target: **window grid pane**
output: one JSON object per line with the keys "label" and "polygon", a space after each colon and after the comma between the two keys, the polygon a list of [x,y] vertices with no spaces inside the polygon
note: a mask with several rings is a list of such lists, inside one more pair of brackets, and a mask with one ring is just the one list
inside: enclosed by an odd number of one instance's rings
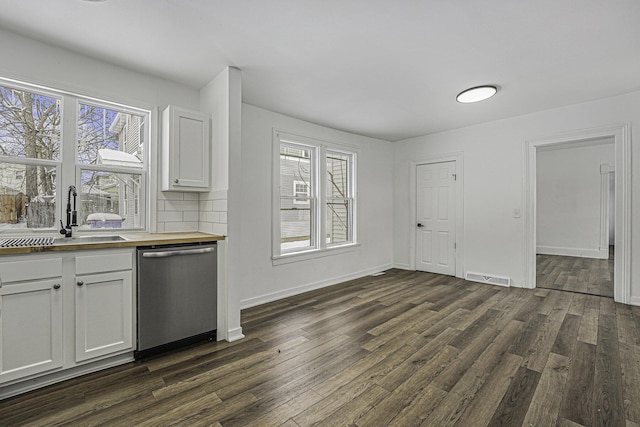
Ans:
{"label": "window grid pane", "polygon": [[280,235],[281,251],[286,252],[298,250],[307,250],[316,246],[314,237],[315,223],[315,216],[314,212],[315,206],[314,201],[311,197],[304,198],[307,206],[297,206],[294,202],[298,199],[286,197],[282,197],[280,203]]}
{"label": "window grid pane", "polygon": [[352,203],[351,194],[352,190],[351,185],[352,162],[353,156],[349,154],[327,151],[326,156],[326,215],[325,220],[326,242],[327,246],[337,245],[352,242]]}
{"label": "window grid pane", "polygon": [[29,229],[52,229],[56,227],[55,219],[56,211],[55,199],[57,167],[49,165],[31,165],[1,162],[0,167],[0,230]]}
{"label": "window grid pane", "polygon": [[328,152],[326,156],[326,166],[327,190],[326,194],[327,198],[336,197],[346,198],[351,196],[350,191],[350,184],[349,180],[352,156],[347,154]]}
{"label": "window grid pane", "polygon": [[54,160],[60,160],[61,152],[60,147],[61,125],[61,116],[60,99],[34,92],[7,87],[0,85],[0,155],[9,157]]}
{"label": "window grid pane", "polygon": [[144,117],[87,104],[79,104],[78,121],[77,162],[81,164],[104,165],[139,168],[143,167],[141,144],[143,136],[142,127],[144,123]]}
{"label": "window grid pane", "polygon": [[116,228],[139,228],[143,226],[142,218],[136,211],[136,207],[142,194],[141,181],[141,174],[116,173],[105,171],[81,170],[81,186],[79,194],[78,219],[78,224],[81,229]]}
{"label": "window grid pane", "polygon": [[329,246],[347,243],[352,241],[352,225],[351,221],[352,215],[352,201],[349,199],[329,199],[326,203],[326,244]]}
{"label": "window grid pane", "polygon": [[307,146],[281,143],[280,148],[279,165],[280,175],[279,179],[280,189],[280,252],[282,253],[313,249],[317,246],[316,240],[317,220],[315,191],[313,181],[315,166],[314,151]]}

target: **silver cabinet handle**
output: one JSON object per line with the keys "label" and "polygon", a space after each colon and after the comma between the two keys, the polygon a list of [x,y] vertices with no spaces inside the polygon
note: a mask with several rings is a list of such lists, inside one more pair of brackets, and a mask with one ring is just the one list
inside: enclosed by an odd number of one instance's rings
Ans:
{"label": "silver cabinet handle", "polygon": [[210,253],[216,249],[212,247],[195,249],[179,250],[158,252],[149,252],[143,253],[143,258],[160,258],[181,255],[190,255]]}
{"label": "silver cabinet handle", "polygon": [[82,281],[78,281],[77,284],[78,287],[80,287],[84,285],[84,282]]}
{"label": "silver cabinet handle", "polygon": [[56,284],[53,285],[53,289],[55,290],[59,290],[61,286],[61,285],[56,283]]}

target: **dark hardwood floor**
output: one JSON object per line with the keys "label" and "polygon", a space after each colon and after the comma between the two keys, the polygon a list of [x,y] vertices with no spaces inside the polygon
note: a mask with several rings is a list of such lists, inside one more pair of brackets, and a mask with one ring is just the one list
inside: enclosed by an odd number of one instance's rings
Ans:
{"label": "dark hardwood floor", "polygon": [[495,287],[427,273],[391,270],[384,275],[360,279],[242,311],[242,325],[247,338],[234,342],[207,343],[144,362],[130,363],[0,402],[0,426],[43,426],[171,426],[402,426],[627,426],[640,426],[640,308],[616,304],[609,298],[544,289],[531,290]]}
{"label": "dark hardwood floor", "polygon": [[541,288],[554,289],[591,294],[613,298],[614,287],[613,283],[614,271],[614,250],[612,245],[609,250],[609,260],[550,255],[536,255],[536,262],[537,266],[536,273],[536,287]]}

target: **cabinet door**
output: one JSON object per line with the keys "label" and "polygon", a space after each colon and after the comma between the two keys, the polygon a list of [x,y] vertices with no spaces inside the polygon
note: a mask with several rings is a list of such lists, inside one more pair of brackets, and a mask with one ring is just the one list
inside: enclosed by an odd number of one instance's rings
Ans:
{"label": "cabinet door", "polygon": [[79,362],[132,349],[132,311],[132,271],[116,272],[77,276],[75,285],[76,333],[76,361]]}
{"label": "cabinet door", "polygon": [[163,191],[173,190],[178,191],[207,191],[210,187],[210,120],[208,116],[201,113],[170,106],[163,115]]}
{"label": "cabinet door", "polygon": [[5,284],[0,287],[0,383],[63,367],[63,353],[62,278],[55,278],[18,284]]}

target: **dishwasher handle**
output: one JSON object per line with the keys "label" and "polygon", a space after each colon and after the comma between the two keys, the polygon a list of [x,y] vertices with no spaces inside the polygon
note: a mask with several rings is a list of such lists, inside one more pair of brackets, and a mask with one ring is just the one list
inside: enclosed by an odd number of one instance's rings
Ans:
{"label": "dishwasher handle", "polygon": [[192,255],[209,253],[214,252],[215,248],[213,247],[208,247],[206,248],[190,249],[180,250],[176,250],[156,252],[143,252],[142,256],[145,258],[162,258],[180,255]]}

